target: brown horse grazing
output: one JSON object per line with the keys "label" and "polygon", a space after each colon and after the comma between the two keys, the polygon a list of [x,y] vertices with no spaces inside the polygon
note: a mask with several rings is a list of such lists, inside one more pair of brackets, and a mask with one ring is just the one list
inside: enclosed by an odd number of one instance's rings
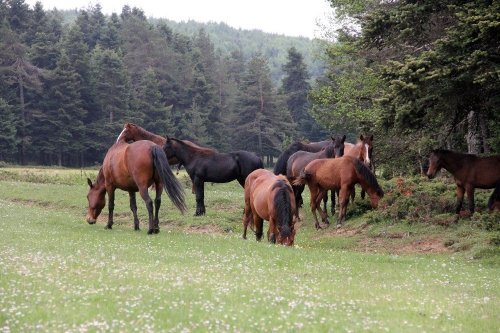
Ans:
{"label": "brown horse grazing", "polygon": [[[86,219],[89,224],[94,224],[105,205],[105,195],[108,194],[108,204],[109,214],[106,228],[111,229],[113,224],[114,194],[116,188],[129,192],[130,205],[134,218],[134,229],[139,231],[139,223],[137,212],[136,197],[135,193],[139,192],[146,204],[149,215],[149,227],[148,234],[159,233],[158,213],[161,203],[161,194],[164,187],[175,206],[183,213],[186,209],[182,186],[177,180],[170,169],[165,152],[157,145],[150,141],[143,140],[128,144],[122,137],[107,152],[95,183],[87,179],[90,188],[87,196],[88,202],[88,210]],[[154,201],[155,211],[153,217],[153,202],[148,193],[148,187],[155,184],[156,196]]]}
{"label": "brown horse grazing", "polygon": [[[297,151],[290,156],[287,163],[287,170],[286,175],[291,184],[299,176],[301,171],[305,168],[308,163],[316,159],[325,158],[334,158],[344,156],[344,144],[346,137],[344,134],[342,137],[338,136],[334,138],[332,135],[331,139],[332,139],[331,143],[318,152]],[[301,195],[304,189],[305,185],[300,185],[298,186],[294,185],[293,188],[295,196],[296,207],[297,207],[296,213],[297,219],[299,216],[299,208],[302,202],[302,197]],[[335,197],[333,195],[332,200],[332,214],[334,213],[335,205],[334,201]]]}
{"label": "brown horse grazing", "polygon": [[467,192],[469,213],[470,211],[471,216],[474,212],[474,188],[490,189],[496,186],[500,180],[500,155],[485,157],[481,157],[474,155],[439,149],[431,152],[429,159],[429,167],[426,175],[431,179],[435,177],[436,173],[443,167],[453,175],[457,188],[456,214],[460,214],[463,202],[464,193]]}
{"label": "brown horse grazing", "polygon": [[[118,141],[122,139],[128,142],[133,142],[141,140],[148,140],[153,142],[158,145],[163,147],[166,142],[166,138],[148,131],[145,129],[135,124],[131,123],[125,123],[124,127],[117,140]],[[174,157],[168,159],[170,165],[179,164],[178,160]]]}
{"label": "brown horse grazing", "polygon": [[340,209],[338,223],[338,227],[345,221],[346,215],[346,210],[350,194],[354,189],[354,185],[359,183],[363,189],[367,192],[370,198],[372,207],[376,208],[380,199],[382,198],[384,194],[371,170],[358,159],[348,156],[332,159],[318,159],[309,163],[294,182],[294,185],[308,184],[311,195],[310,207],[315,219],[315,225],[317,229],[321,228],[317,218],[316,211],[319,210],[324,223],[329,224],[328,219],[325,212],[319,208],[321,201],[327,190],[340,190],[339,195],[339,201]]}
{"label": "brown horse grazing", "polygon": [[243,219],[243,238],[246,239],[247,228],[248,224],[253,222],[256,232],[256,237],[257,241],[261,240],[263,233],[263,220],[269,221],[269,227],[267,235],[270,242],[290,246],[294,244],[295,230],[295,212],[296,208],[292,187],[284,175],[274,175],[274,173],[265,169],[257,169],[248,175],[246,179],[244,188],[245,204]]}

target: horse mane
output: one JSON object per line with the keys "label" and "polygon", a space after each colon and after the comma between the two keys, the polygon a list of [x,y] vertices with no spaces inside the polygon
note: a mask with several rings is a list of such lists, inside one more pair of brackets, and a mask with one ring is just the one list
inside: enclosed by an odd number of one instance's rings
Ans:
{"label": "horse mane", "polygon": [[369,187],[374,188],[376,192],[380,197],[384,197],[384,192],[378,183],[378,182],[375,176],[367,166],[359,160],[357,159],[351,159],[353,160],[356,171],[361,177],[365,179],[368,184]]}
{"label": "horse mane", "polygon": [[273,186],[271,190],[278,189],[273,201],[275,206],[277,217],[277,223],[279,227],[280,236],[283,238],[289,237],[292,232],[290,225],[293,220],[293,213],[292,211],[289,193],[289,187],[286,181],[280,178]]}
{"label": "horse mane", "polygon": [[104,168],[100,167],[98,174],[96,178],[96,180],[94,184],[95,185],[100,185],[102,181],[103,185],[105,180],[103,169]]}
{"label": "horse mane", "polygon": [[174,140],[179,143],[203,155],[212,155],[218,152],[216,149],[209,148],[200,146],[188,140],[182,140],[174,138],[169,138],[170,140]]}

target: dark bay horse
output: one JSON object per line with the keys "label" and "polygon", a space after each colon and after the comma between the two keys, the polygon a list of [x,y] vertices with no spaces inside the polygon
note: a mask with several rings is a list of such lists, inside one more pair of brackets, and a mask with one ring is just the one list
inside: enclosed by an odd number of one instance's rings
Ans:
{"label": "dark bay horse", "polygon": [[196,199],[197,206],[195,215],[201,215],[205,214],[204,196],[204,182],[225,183],[236,179],[244,188],[245,180],[250,173],[257,169],[263,168],[263,163],[261,159],[253,153],[246,151],[239,151],[228,153],[220,153],[213,149],[201,147],[189,141],[167,137],[164,147],[164,151],[169,159],[175,157],[185,168],[193,183]]}
{"label": "dark bay horse", "polygon": [[243,238],[246,239],[247,227],[249,223],[253,223],[256,231],[256,237],[257,241],[261,240],[263,233],[263,220],[267,220],[269,224],[267,236],[270,242],[289,246],[293,245],[296,231],[294,227],[296,221],[294,217],[296,208],[295,201],[292,188],[286,177],[282,175],[274,175],[274,173],[265,169],[257,169],[248,175],[246,179],[244,188],[245,198],[245,208],[243,216]]}
{"label": "dark bay horse", "polygon": [[321,229],[316,212],[318,209],[324,223],[329,224],[327,216],[325,212],[319,208],[321,201],[327,190],[340,190],[339,195],[339,201],[340,209],[338,223],[338,227],[345,221],[346,215],[346,210],[350,194],[354,189],[354,184],[360,184],[363,189],[367,192],[373,208],[377,208],[379,200],[383,197],[384,193],[380,187],[374,175],[369,168],[357,159],[349,156],[339,157],[341,158],[329,159],[318,159],[309,163],[294,182],[294,185],[298,185],[307,184],[311,194],[310,206],[315,220],[315,225],[317,229]]}
{"label": "dark bay horse", "polygon": [[[344,156],[344,143],[347,136],[343,136],[331,137],[332,141],[318,152],[297,151],[290,156],[287,162],[287,167],[286,176],[291,183],[299,176],[301,171],[305,168],[308,163],[316,159],[323,158],[334,158]],[[302,195],[305,185],[294,185],[293,187],[297,209],[297,218],[299,215],[299,208],[302,202]],[[332,196],[332,212],[334,212],[335,205]]]}
{"label": "dark bay horse", "polygon": [[471,215],[474,213],[474,192],[475,188],[488,189],[494,188],[500,181],[500,155],[485,157],[481,157],[471,154],[465,154],[448,150],[439,149],[431,152],[429,159],[429,166],[427,175],[431,180],[442,167],[453,175],[457,188],[456,214],[460,214],[463,202],[464,193],[467,193],[468,201],[468,208]]}
{"label": "dark bay horse", "polygon": [[[121,137],[107,152],[95,183],[88,179],[89,191],[87,196],[88,202],[88,210],[86,219],[89,224],[94,224],[105,205],[105,195],[108,194],[108,204],[109,214],[106,228],[111,229],[113,224],[114,194],[116,188],[129,192],[130,205],[134,218],[134,229],[139,231],[139,220],[137,215],[136,192],[139,192],[147,207],[149,216],[149,227],[148,234],[159,233],[159,225],[158,214],[161,203],[161,194],[164,188],[169,197],[176,207],[183,213],[186,209],[184,198],[184,190],[173,174],[169,167],[166,155],[162,148],[150,141],[142,140],[129,144]],[[154,203],[155,212],[153,216],[153,202],[148,193],[148,187],[155,184],[156,196]]]}

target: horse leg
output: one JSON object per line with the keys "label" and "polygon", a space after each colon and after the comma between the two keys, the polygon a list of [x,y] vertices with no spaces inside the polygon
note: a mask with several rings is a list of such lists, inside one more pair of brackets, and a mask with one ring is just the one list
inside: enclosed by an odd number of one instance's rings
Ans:
{"label": "horse leg", "polygon": [[321,207],[321,203],[324,199],[324,198],[327,194],[327,190],[321,189],[319,190],[317,199],[316,206],[320,213],[323,223],[326,223],[324,224],[329,225],[330,223],[327,215],[326,210],[323,210],[319,207]]}
{"label": "horse leg", "polygon": [[311,194],[310,203],[311,211],[315,220],[315,226],[317,230],[321,229],[321,227],[318,220],[316,211],[321,203],[322,198],[320,195],[320,189],[316,187],[310,187],[310,196]]}
{"label": "horse leg", "polygon": [[299,207],[302,205],[300,204],[301,198],[301,194],[304,188],[304,186],[292,186],[292,188],[294,192],[294,194],[296,206],[295,216],[300,220],[299,211]]}
{"label": "horse leg", "polygon": [[140,190],[140,194],[145,203],[146,207],[148,211],[149,219],[149,225],[148,234],[153,234],[154,232],[153,208],[153,202],[150,196],[149,197],[148,189],[146,188]]}
{"label": "horse leg", "polygon": [[139,221],[137,213],[136,194],[134,191],[129,191],[129,194],[130,208],[133,214],[134,218],[134,230],[140,230],[139,227]]}
{"label": "horse leg", "polygon": [[259,241],[262,239],[263,233],[263,219],[260,218],[257,214],[253,214],[253,220],[256,231],[255,230],[256,240]]}
{"label": "horse leg", "polygon": [[365,199],[366,193],[362,188],[361,194],[361,198],[364,199]]}
{"label": "horse leg", "polygon": [[460,213],[462,206],[465,189],[461,186],[457,185],[457,189],[456,192],[457,196],[456,207],[456,214],[460,214]]}
{"label": "horse leg", "polygon": [[339,202],[340,208],[339,217],[337,225],[337,228],[340,228],[345,221],[346,215],[347,206],[349,202],[349,196],[352,196],[352,192],[355,190],[344,187],[340,189],[339,198]]}
{"label": "horse leg", "polygon": [[468,206],[470,213],[471,217],[474,213],[475,206],[474,201],[474,187],[470,186],[467,186],[466,189],[468,201]]}
{"label": "horse leg", "polygon": [[327,215],[327,211],[328,195],[328,191],[325,191],[325,193],[323,197],[323,210],[325,213],[325,215]]}
{"label": "horse leg", "polygon": [[252,218],[252,213],[249,205],[246,204],[245,207],[243,217],[243,239],[247,239],[247,236],[246,238],[248,224],[249,224]]}
{"label": "horse leg", "polygon": [[163,189],[163,186],[159,183],[155,184],[156,196],[155,195],[154,206],[155,209],[154,214],[154,233],[159,233],[159,211],[161,204],[161,197]]}
{"label": "horse leg", "polygon": [[196,197],[196,209],[195,216],[205,215],[204,196],[204,182],[200,180],[196,177],[194,182]]}
{"label": "horse leg", "polygon": [[109,190],[108,192],[107,190],[108,198],[108,222],[105,228],[108,229],[112,229],[113,221],[114,202],[114,190]]}
{"label": "horse leg", "polygon": [[331,198],[331,212],[332,218],[335,214],[335,210],[336,200],[335,196],[336,194],[335,190],[331,190],[330,192]]}
{"label": "horse leg", "polygon": [[276,221],[272,218],[270,218],[269,222],[269,226],[267,234],[268,241],[274,244],[276,243],[276,236],[275,232],[276,226]]}

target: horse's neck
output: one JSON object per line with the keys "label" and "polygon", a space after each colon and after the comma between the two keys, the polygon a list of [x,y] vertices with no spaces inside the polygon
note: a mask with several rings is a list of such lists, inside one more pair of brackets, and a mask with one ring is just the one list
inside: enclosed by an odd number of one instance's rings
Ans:
{"label": "horse's neck", "polygon": [[344,155],[349,156],[351,156],[359,159],[363,159],[362,152],[364,143],[362,141],[358,141],[356,144],[350,143],[345,143],[344,146]]}
{"label": "horse's neck", "polygon": [[166,143],[166,139],[163,137],[152,133],[145,130],[140,130],[139,132],[141,139],[153,141],[155,143],[159,145],[163,145]]}
{"label": "horse's neck", "polygon": [[95,187],[96,186],[100,188],[105,188],[105,178],[104,173],[102,168],[101,168],[98,173],[95,183]]}
{"label": "horse's neck", "polygon": [[448,152],[442,156],[443,168],[450,172],[450,173],[454,175],[460,172],[461,169],[463,168],[464,160],[472,158],[472,156],[465,154],[458,153],[452,152]]}

